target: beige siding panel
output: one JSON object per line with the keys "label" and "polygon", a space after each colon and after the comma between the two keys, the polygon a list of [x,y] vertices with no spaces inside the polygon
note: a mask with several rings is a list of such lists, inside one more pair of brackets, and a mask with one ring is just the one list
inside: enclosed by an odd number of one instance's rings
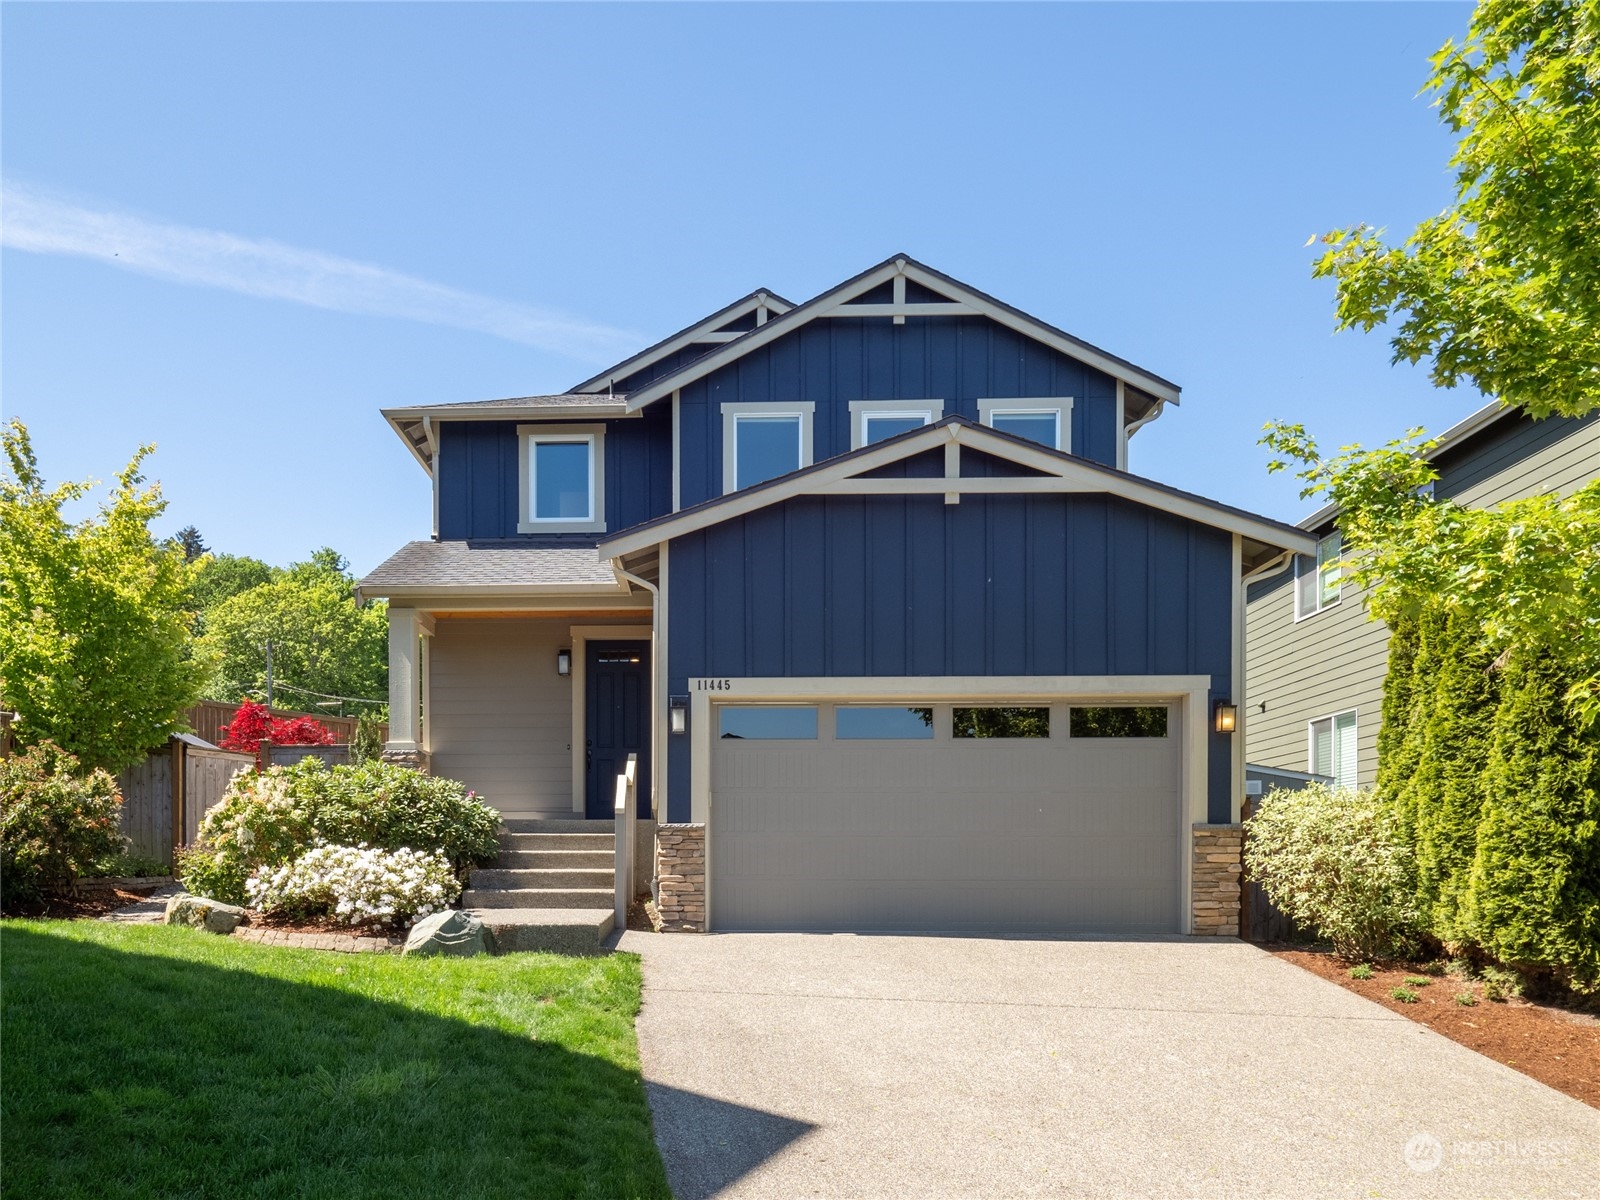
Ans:
{"label": "beige siding panel", "polygon": [[1308,726],[1311,721],[1336,713],[1356,710],[1358,784],[1369,787],[1376,775],[1376,747],[1389,636],[1387,627],[1369,616],[1363,593],[1347,584],[1338,605],[1298,622],[1294,619],[1293,586],[1283,586],[1247,609],[1247,670],[1249,711],[1246,715],[1246,758],[1249,763],[1298,771],[1308,771]]}
{"label": "beige siding panel", "polygon": [[[1296,623],[1294,619],[1293,585],[1281,587],[1247,608],[1247,671],[1246,758],[1251,763],[1300,771],[1309,770],[1307,724],[1318,718],[1354,709],[1357,713],[1358,783],[1369,787],[1375,780],[1382,697],[1389,637],[1386,625],[1368,618],[1363,594],[1347,585],[1338,606]],[[1460,503],[1483,507],[1526,495],[1569,492],[1600,476],[1600,422],[1589,422],[1555,443],[1519,461],[1454,497]]]}
{"label": "beige siding panel", "polygon": [[1498,473],[1479,484],[1464,490],[1453,498],[1464,505],[1484,507],[1527,496],[1556,493],[1566,495],[1600,476],[1600,421],[1590,421],[1577,427],[1572,434]]}
{"label": "beige siding panel", "polygon": [[440,618],[431,646],[432,673],[428,733],[434,773],[460,780],[507,816],[572,817],[571,756],[572,682],[556,673],[556,651],[569,644],[568,622],[497,618]]}

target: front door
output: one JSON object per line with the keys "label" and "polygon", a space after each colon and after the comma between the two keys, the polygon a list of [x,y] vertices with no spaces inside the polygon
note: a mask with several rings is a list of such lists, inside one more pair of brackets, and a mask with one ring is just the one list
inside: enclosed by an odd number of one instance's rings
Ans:
{"label": "front door", "polygon": [[587,643],[586,678],[586,817],[594,820],[613,817],[617,776],[625,769],[629,753],[637,754],[638,816],[650,817],[650,735],[651,727],[649,642]]}

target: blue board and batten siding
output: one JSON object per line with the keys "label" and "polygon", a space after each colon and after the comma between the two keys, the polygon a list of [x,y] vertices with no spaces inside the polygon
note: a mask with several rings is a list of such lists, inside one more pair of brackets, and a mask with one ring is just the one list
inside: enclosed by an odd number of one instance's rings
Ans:
{"label": "blue board and batten siding", "polygon": [[[670,542],[669,690],[682,695],[690,677],[784,677],[1209,674],[1214,698],[1230,697],[1233,573],[1230,534],[1108,496],[1039,493],[1031,496],[973,496],[947,506],[941,496],[795,498]],[[1211,734],[1208,787],[1210,820],[1226,823],[1231,815],[1230,736]],[[688,739],[673,738],[669,754],[669,820],[690,819]]]}
{"label": "blue board and batten siding", "polygon": [[814,402],[813,460],[818,462],[851,450],[849,402],[857,400],[943,400],[944,414],[979,419],[979,398],[1073,397],[1070,450],[1074,453],[1115,467],[1118,443],[1115,381],[1109,376],[984,317],[910,317],[903,326],[862,317],[817,320],[683,387],[680,392],[681,502],[686,507],[723,494],[722,404],[732,402]]}
{"label": "blue board and batten siding", "polygon": [[[443,540],[516,538],[518,534],[519,472],[518,421],[444,422],[439,425],[439,537]],[[670,406],[660,405],[646,409],[636,418],[595,422],[568,419],[560,423],[604,425],[606,433],[605,512],[608,529],[618,530],[672,511],[672,454]],[[593,545],[594,535],[568,535]]]}

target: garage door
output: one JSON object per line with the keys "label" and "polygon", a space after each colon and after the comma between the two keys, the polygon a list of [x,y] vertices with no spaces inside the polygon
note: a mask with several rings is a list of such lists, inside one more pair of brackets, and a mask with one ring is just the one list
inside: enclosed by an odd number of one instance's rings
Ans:
{"label": "garage door", "polygon": [[715,735],[711,785],[711,921],[717,929],[1047,933],[1163,933],[1181,930],[1180,706],[1035,704],[893,706],[845,704],[722,706],[712,709]]}

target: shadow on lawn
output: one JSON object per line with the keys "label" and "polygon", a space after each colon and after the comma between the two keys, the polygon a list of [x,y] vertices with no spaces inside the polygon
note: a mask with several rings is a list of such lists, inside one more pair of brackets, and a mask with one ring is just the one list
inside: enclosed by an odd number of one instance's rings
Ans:
{"label": "shadow on lawn", "polygon": [[[4,1192],[14,1196],[315,1197],[666,1196],[666,1181],[652,1137],[644,1090],[637,1075],[595,1054],[357,994],[347,983],[290,980],[173,957],[129,952],[11,924],[4,931],[5,982],[3,1044]],[[621,1019],[555,997],[548,1029],[582,1045],[616,1040]],[[440,972],[433,986],[478,987],[466,975]],[[528,1008],[546,1001],[531,992],[503,1000]],[[502,997],[491,993],[479,1001],[489,1021]],[[764,1139],[762,1156],[782,1144]]]}

